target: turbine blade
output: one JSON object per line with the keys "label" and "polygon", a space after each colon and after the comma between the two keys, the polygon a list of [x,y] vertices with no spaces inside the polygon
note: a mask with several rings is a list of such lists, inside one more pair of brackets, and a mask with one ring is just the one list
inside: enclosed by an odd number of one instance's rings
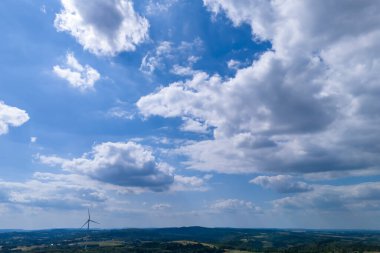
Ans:
{"label": "turbine blade", "polygon": [[90,222],[88,221],[87,221],[80,227],[82,228],[88,223]]}
{"label": "turbine blade", "polygon": [[88,215],[90,221],[90,212],[88,207]]}
{"label": "turbine blade", "polygon": [[88,220],[91,222],[95,223],[100,224],[100,223],[93,220]]}

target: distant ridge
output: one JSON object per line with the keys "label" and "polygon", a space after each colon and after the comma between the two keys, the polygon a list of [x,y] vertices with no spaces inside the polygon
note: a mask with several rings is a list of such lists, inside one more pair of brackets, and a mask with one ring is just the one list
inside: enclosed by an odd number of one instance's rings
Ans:
{"label": "distant ridge", "polygon": [[24,232],[27,230],[19,229],[0,229],[0,233],[4,233],[15,232]]}

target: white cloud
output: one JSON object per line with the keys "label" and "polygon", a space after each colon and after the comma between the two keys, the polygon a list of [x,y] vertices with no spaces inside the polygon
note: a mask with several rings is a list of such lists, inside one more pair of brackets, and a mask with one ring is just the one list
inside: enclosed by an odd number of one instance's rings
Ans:
{"label": "white cloud", "polygon": [[149,22],[143,17],[136,13],[131,0],[95,0],[91,1],[79,0],[60,0],[63,7],[60,13],[56,14],[54,25],[58,31],[64,31],[69,33],[87,50],[97,55],[107,55],[112,56],[124,51],[134,51],[137,45],[147,39],[148,35]]}
{"label": "white cloud", "polygon": [[252,212],[256,213],[261,212],[261,208],[260,208],[256,206],[252,202],[243,200],[235,199],[222,199],[216,201],[209,206],[213,210],[221,212],[234,212],[232,213],[238,212],[236,213],[243,212]]}
{"label": "white cloud", "polygon": [[214,92],[220,84],[220,78],[217,76],[210,77],[205,73],[202,72],[195,74],[193,78],[184,82],[177,82],[170,85],[159,90],[160,91],[143,97],[136,103],[141,112],[144,116],[159,115],[165,117],[173,117],[190,116],[200,114],[198,115],[204,114],[198,118],[206,118],[206,114],[209,114],[207,107],[209,104],[216,103],[218,99],[215,95]]}
{"label": "white cloud", "polygon": [[111,189],[105,185],[99,188],[99,183],[94,182],[83,176],[75,175],[43,173],[38,172],[33,175],[33,178],[24,182],[14,182],[0,181],[0,189],[1,201],[6,204],[34,206],[42,208],[51,208],[66,209],[79,208],[87,205],[90,203],[102,203],[107,201],[108,196],[107,191]]}
{"label": "white cloud", "polygon": [[170,59],[173,48],[172,50],[172,43],[171,43],[167,41],[164,41],[159,43],[159,44],[155,50],[147,53],[143,58],[140,67],[140,71],[141,71],[147,74],[151,74],[158,68],[163,68],[163,60],[168,57],[169,57]]}
{"label": "white cloud", "polygon": [[189,176],[175,175],[174,178],[174,182],[172,186],[171,187],[171,191],[206,191],[209,189],[206,183],[210,180],[212,176],[208,175],[206,175],[202,178],[194,176]]}
{"label": "white cloud", "polygon": [[192,65],[198,61],[199,57],[193,54],[197,54],[203,50],[203,42],[198,38],[190,42],[186,42],[184,41],[176,45],[171,42],[167,41],[163,41],[159,43],[155,49],[148,52],[143,58],[140,67],[140,71],[146,74],[153,74],[155,71],[169,69],[173,73],[179,75],[191,75],[197,72],[192,69]]}
{"label": "white cloud", "polygon": [[171,72],[172,73],[179,76],[191,76],[197,73],[199,73],[199,71],[197,71],[188,66],[184,67],[176,64],[172,67]]}
{"label": "white cloud", "polygon": [[53,67],[53,72],[59,77],[68,81],[71,86],[78,89],[82,91],[92,90],[96,81],[100,80],[100,75],[97,70],[88,65],[83,66],[80,64],[72,53],[67,53],[66,58],[66,62],[65,66],[61,66],[57,65]]}
{"label": "white cloud", "polygon": [[292,176],[286,175],[278,175],[274,176],[259,176],[251,180],[250,183],[262,186],[263,187],[268,189],[272,189],[280,193],[292,193],[305,192],[313,190],[312,186],[307,184],[304,182],[296,181]]}
{"label": "white cloud", "polygon": [[230,59],[227,63],[228,68],[237,70],[238,69],[239,69],[242,64],[242,63],[236,60],[231,59],[231,61]]}
{"label": "white cloud", "polygon": [[81,158],[67,159],[55,156],[39,156],[40,162],[50,165],[56,165],[60,166],[65,170],[74,173],[85,175],[93,179],[112,184],[128,187],[133,187],[146,188],[155,191],[159,191],[166,190],[174,182],[173,168],[164,163],[157,162],[151,151],[136,143],[132,142],[105,142],[94,146],[91,152],[84,154]]}
{"label": "white cloud", "polygon": [[[174,169],[167,164],[158,162],[150,149],[134,142],[107,142],[94,146],[91,152],[84,154],[81,158],[68,159],[57,156],[50,156],[36,155],[39,162],[51,166],[60,166],[62,171],[55,173],[35,172],[32,178],[22,182],[0,180],[0,201],[6,206],[26,206],[47,209],[51,208],[58,209],[78,209],[90,206],[98,206],[110,210],[131,210],[126,206],[129,202],[124,199],[130,194],[139,194],[149,191],[207,191],[207,181],[212,177],[208,174],[201,178],[193,176],[183,176],[174,174]],[[171,207],[164,203],[151,206],[154,210],[163,210]]]}
{"label": "white cloud", "polygon": [[31,143],[35,143],[37,141],[37,137],[33,136],[31,138],[30,136],[30,141]]}
{"label": "white cloud", "polygon": [[370,182],[366,183],[362,183],[354,185],[332,186],[334,185],[314,185],[314,189],[313,191],[296,194],[295,196],[287,197],[273,201],[276,208],[290,209],[294,210],[311,211],[322,211],[327,212],[342,211],[344,210],[353,212],[356,211],[377,211],[380,206],[380,184],[377,182]]}
{"label": "white cloud", "polygon": [[7,105],[2,101],[0,101],[0,135],[8,133],[9,129],[10,126],[14,127],[18,127],[22,125],[29,120],[29,116],[26,111],[23,110],[16,107],[14,107]]}
{"label": "white cloud", "polygon": [[207,133],[208,131],[208,126],[203,122],[199,121],[195,119],[189,118],[183,118],[184,123],[183,124],[180,129],[183,131],[193,132],[198,133]]}
{"label": "white cloud", "polygon": [[380,115],[377,101],[380,94],[379,77],[380,70],[379,57],[380,47],[378,43],[380,36],[380,16],[376,14],[380,7],[377,1],[351,1],[327,3],[320,1],[259,1],[205,0],[204,4],[215,14],[224,12],[236,26],[246,22],[251,26],[254,39],[272,43],[272,49],[265,52],[250,66],[239,69],[234,77],[227,79],[201,72],[194,73],[192,78],[169,84],[155,92],[141,98],[136,104],[144,116],[158,115],[164,117],[179,117],[204,122],[213,130],[213,138],[183,146],[178,150],[183,154],[187,155],[189,168],[207,171],[213,170],[225,173],[273,172],[282,174],[293,173],[314,173],[345,170],[378,169],[380,163],[379,152],[380,132],[378,128]]}
{"label": "white cloud", "polygon": [[165,210],[171,208],[171,205],[166,203],[161,203],[157,204],[152,205],[151,209],[152,208],[154,210],[161,210],[159,211]]}
{"label": "white cloud", "polygon": [[131,120],[134,119],[135,115],[136,114],[132,112],[127,110],[122,107],[118,106],[110,108],[106,113],[107,118],[108,117],[115,118]]}
{"label": "white cloud", "polygon": [[172,6],[178,2],[178,0],[167,0],[157,1],[149,0],[148,4],[146,6],[146,13],[149,15],[162,15],[163,12],[167,12]]}

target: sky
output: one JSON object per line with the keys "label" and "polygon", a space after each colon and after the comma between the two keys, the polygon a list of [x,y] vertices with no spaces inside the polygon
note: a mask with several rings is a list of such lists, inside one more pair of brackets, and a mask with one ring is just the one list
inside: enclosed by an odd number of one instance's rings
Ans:
{"label": "sky", "polygon": [[0,5],[0,182],[0,229],[78,228],[87,220],[87,209],[91,210],[92,218],[100,223],[97,228],[200,226],[221,227],[343,229],[380,229],[380,28],[380,2],[371,0],[143,0],[1,0]]}

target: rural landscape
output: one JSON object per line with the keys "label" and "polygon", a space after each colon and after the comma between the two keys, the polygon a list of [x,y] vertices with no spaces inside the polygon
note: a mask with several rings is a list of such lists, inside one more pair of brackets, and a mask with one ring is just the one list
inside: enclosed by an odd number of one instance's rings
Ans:
{"label": "rural landscape", "polygon": [[380,232],[372,231],[348,231],[326,230],[303,230],[281,229],[244,229],[188,227],[180,228],[144,229],[98,230],[92,230],[88,233],[83,230],[64,229],[33,231],[1,231],[0,236],[1,252],[121,252],[144,253],[162,252],[203,253],[237,253],[260,252],[333,252],[337,253],[360,252],[380,252]]}

